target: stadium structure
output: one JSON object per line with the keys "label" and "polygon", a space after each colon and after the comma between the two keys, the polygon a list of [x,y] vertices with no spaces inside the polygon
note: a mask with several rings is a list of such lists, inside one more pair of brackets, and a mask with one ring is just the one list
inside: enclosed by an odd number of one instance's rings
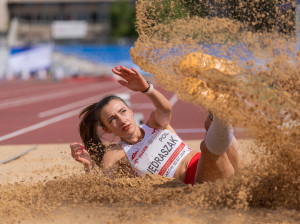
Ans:
{"label": "stadium structure", "polygon": [[[0,0],[0,13],[1,17],[0,24],[0,79],[4,79],[17,78],[21,77],[26,79],[39,74],[40,79],[51,73],[58,77],[82,74],[102,74],[107,73],[106,67],[113,63],[117,60],[126,63],[132,63],[129,54],[130,45],[123,41],[113,44],[107,43],[111,29],[109,16],[110,6],[118,0],[87,0],[83,1],[75,0]],[[131,3],[134,8],[134,0],[122,0]],[[101,41],[106,43],[101,45]]]}
{"label": "stadium structure", "polygon": [[[0,0],[0,79],[11,79],[18,78],[27,79],[33,77],[37,77],[43,79],[50,76],[59,79],[66,76],[91,75],[98,75],[111,74],[110,69],[113,65],[120,64],[137,68],[132,61],[129,54],[129,49],[133,44],[122,39],[116,42],[110,42],[111,26],[109,16],[110,7],[117,1],[129,2],[134,7],[135,0],[86,0],[82,1],[76,0]],[[296,7],[296,33],[298,44],[300,40],[300,0],[297,0]]]}

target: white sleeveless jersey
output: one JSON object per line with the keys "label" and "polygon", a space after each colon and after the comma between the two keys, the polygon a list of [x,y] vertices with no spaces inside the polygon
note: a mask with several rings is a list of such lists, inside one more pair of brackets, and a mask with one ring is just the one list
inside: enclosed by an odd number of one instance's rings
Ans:
{"label": "white sleeveless jersey", "polygon": [[173,133],[166,129],[162,130],[151,128],[145,124],[141,126],[145,133],[143,140],[134,145],[129,145],[121,141],[120,144],[125,152],[130,162],[133,169],[138,176],[146,173],[159,175],[168,177],[172,178],[173,177],[178,166],[184,157],[190,153],[191,151],[179,137],[179,136]]}

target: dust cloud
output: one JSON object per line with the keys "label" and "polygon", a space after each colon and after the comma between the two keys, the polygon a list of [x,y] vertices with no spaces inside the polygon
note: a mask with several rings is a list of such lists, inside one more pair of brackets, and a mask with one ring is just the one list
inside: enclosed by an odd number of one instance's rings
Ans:
{"label": "dust cloud", "polygon": [[[253,148],[253,154],[259,147],[264,148],[264,152],[257,155],[255,160],[260,161],[256,166],[251,164],[233,179],[223,182],[205,190],[206,194],[218,188],[218,193],[214,192],[203,200],[219,203],[220,198],[226,201],[224,207],[231,207],[231,203],[238,207],[258,208],[257,207],[300,209],[300,156],[299,135],[300,69],[299,65],[300,55],[294,32],[283,28],[282,24],[291,25],[292,8],[280,15],[280,19],[263,22],[262,18],[269,18],[272,10],[262,11],[263,7],[270,7],[270,1],[234,1],[240,3],[234,8],[229,2],[221,1],[199,1],[203,6],[195,9],[193,13],[185,11],[183,6],[192,1],[171,1],[171,5],[166,5],[164,0],[158,1],[138,1],[137,25],[139,37],[131,51],[131,55],[135,63],[147,72],[151,72],[159,83],[167,89],[176,92],[180,99],[203,107],[225,120],[229,120],[236,126],[244,128],[254,140],[257,146]],[[223,7],[223,14],[228,16],[217,17],[215,13],[203,16],[203,7],[220,12],[220,7]],[[249,11],[257,18],[247,21],[241,14],[238,21],[236,15],[242,11],[246,16]],[[279,13],[278,6],[273,5],[275,12]],[[242,203],[240,197],[247,198]],[[259,23],[262,29],[256,29]],[[289,4],[295,4],[294,0]],[[183,9],[179,13],[178,8]]]}
{"label": "dust cloud", "polygon": [[[105,178],[99,169],[97,174],[87,175],[77,171],[73,172],[64,166],[56,167],[55,178],[36,182],[0,184],[0,218],[6,223],[91,223],[263,223],[295,223],[300,221],[300,177],[299,106],[300,95],[299,64],[300,56],[293,32],[277,24],[290,24],[290,11],[280,17],[280,21],[270,19],[264,27],[262,22],[268,19],[268,15],[260,11],[261,5],[269,1],[242,1],[234,7],[221,0],[211,1],[199,1],[202,5],[188,10],[182,6],[193,1],[140,0],[136,2],[137,14],[137,29],[139,36],[130,52],[134,62],[144,70],[154,75],[156,82],[168,90],[174,91],[180,99],[200,106],[225,120],[230,120],[235,127],[244,128],[252,139],[239,141],[246,167],[233,176],[213,183],[186,185],[175,180],[149,175],[137,178],[121,176],[113,180]],[[247,21],[247,13],[255,16],[256,20]],[[210,9],[210,14],[205,13],[205,9]],[[217,17],[218,12],[224,16]]]}

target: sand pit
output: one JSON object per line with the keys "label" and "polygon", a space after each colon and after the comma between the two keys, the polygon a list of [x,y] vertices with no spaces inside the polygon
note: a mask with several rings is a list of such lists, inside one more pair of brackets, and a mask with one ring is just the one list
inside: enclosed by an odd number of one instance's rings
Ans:
{"label": "sand pit", "polygon": [[[68,145],[48,144],[50,145],[40,145],[34,150],[20,158],[9,163],[0,166],[1,180],[0,192],[1,220],[5,223],[126,223],[235,223],[295,223],[300,221],[300,216],[297,208],[291,209],[276,207],[269,209],[265,206],[253,205],[255,200],[246,196],[246,192],[251,193],[251,189],[247,189],[248,181],[245,176],[252,170],[246,170],[234,177],[215,183],[208,183],[194,186],[182,184],[175,180],[156,176],[149,176],[137,178],[123,177],[113,180],[106,179],[102,176],[100,171],[94,175],[85,175],[81,165],[71,158]],[[257,149],[253,141],[247,140],[239,140],[246,164],[254,164],[258,162],[256,159],[259,154],[264,153],[264,149]],[[9,145],[0,147],[1,159],[11,156],[12,152],[18,153],[32,146],[28,145]],[[190,146],[197,148],[201,141],[186,141]],[[263,193],[262,185],[256,185],[260,189]]]}
{"label": "sand pit", "polygon": [[[17,183],[28,184],[36,183],[40,181],[47,181],[55,179],[58,176],[62,176],[66,177],[72,174],[78,173],[82,172],[82,168],[80,164],[74,163],[74,161],[70,155],[68,145],[64,144],[63,145],[57,144],[39,145],[35,149],[18,159],[12,161],[6,164],[0,165],[1,169],[0,180],[2,184],[11,184],[17,182]],[[24,151],[36,145],[7,145],[5,146],[0,146],[1,154],[0,159],[1,161],[7,159]]]}

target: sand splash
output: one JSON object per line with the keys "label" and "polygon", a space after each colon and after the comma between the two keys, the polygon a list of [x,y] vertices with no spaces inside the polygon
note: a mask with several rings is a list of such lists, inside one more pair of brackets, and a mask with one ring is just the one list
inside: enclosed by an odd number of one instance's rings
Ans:
{"label": "sand splash", "polygon": [[[245,128],[258,145],[265,148],[267,153],[260,154],[257,158],[262,163],[242,178],[238,177],[226,187],[221,187],[221,192],[229,192],[228,197],[238,189],[244,189],[245,197],[249,199],[244,206],[285,207],[299,209],[300,201],[300,193],[299,189],[300,177],[299,115],[300,89],[300,56],[293,34],[287,34],[277,31],[276,21],[269,23],[268,29],[253,32],[253,24],[245,23],[232,19],[237,11],[226,11],[227,18],[219,18],[212,15],[203,17],[197,16],[183,10],[179,13],[177,9],[190,1],[174,1],[168,6],[161,0],[155,1],[138,1],[137,8],[137,24],[139,37],[131,51],[132,58],[142,69],[153,74],[158,82],[167,89],[176,92],[180,99],[204,107],[223,119],[230,119],[234,125]],[[225,66],[230,67],[231,73],[223,69],[222,73],[218,70],[203,70],[203,60],[209,60],[204,58],[203,54],[213,55],[221,60],[232,63]],[[251,11],[259,11],[258,5],[249,1],[240,1],[241,7]],[[215,5],[209,3],[203,6],[213,9],[216,5],[224,5],[224,1],[214,1]],[[265,12],[256,12],[257,20],[266,16]],[[260,2],[261,6],[266,6],[267,1],[255,1]],[[194,52],[194,58],[189,57]],[[202,15],[200,10],[197,15]],[[289,20],[288,15],[284,20]],[[211,64],[215,62],[206,62]]]}
{"label": "sand splash", "polygon": [[[34,178],[28,178],[28,174],[25,182],[16,184],[1,184],[0,189],[1,220],[5,223],[87,223],[155,223],[218,223],[222,222],[239,223],[291,223],[299,221],[300,217],[297,208],[297,199],[291,200],[293,193],[294,199],[296,190],[290,189],[289,183],[285,186],[286,194],[282,195],[282,191],[278,188],[278,195],[272,198],[269,196],[277,185],[270,185],[269,180],[274,182],[273,177],[268,178],[263,167],[268,164],[271,156],[264,148],[260,148],[250,140],[241,140],[240,145],[245,156],[247,168],[231,178],[213,183],[191,186],[177,181],[162,177],[149,175],[139,178],[121,176],[113,180],[104,177],[99,169],[96,175],[85,175],[80,164],[76,164],[70,157],[70,153],[67,145],[56,149],[54,144],[44,149],[48,151],[52,158],[52,163],[46,166],[36,163],[32,163],[39,172],[38,176],[47,175],[43,177],[41,181],[36,182]],[[290,197],[290,205],[283,208],[282,204],[287,200],[283,197]],[[32,160],[29,154],[24,160],[23,165]],[[55,163],[55,157],[60,155],[62,159]],[[56,165],[52,172],[48,167],[52,164]],[[261,169],[262,174],[258,175],[253,171]],[[44,156],[46,161],[44,150],[37,150]],[[15,175],[12,171],[11,175]]]}
{"label": "sand splash", "polygon": [[[100,223],[213,223],[227,222],[234,223],[285,223],[300,222],[300,174],[299,109],[300,93],[299,66],[300,54],[297,50],[293,35],[276,32],[276,23],[270,23],[265,31],[254,32],[253,28],[268,15],[259,14],[259,5],[250,2],[268,2],[266,1],[241,1],[242,5],[225,13],[227,17],[218,18],[212,15],[196,16],[204,8],[199,6],[188,12],[182,5],[182,1],[140,0],[137,4],[137,28],[139,37],[131,51],[132,58],[141,68],[155,76],[157,82],[167,89],[176,92],[180,99],[203,107],[224,119],[230,119],[235,126],[245,128],[254,141],[240,142],[246,165],[244,169],[228,179],[200,185],[190,186],[166,178],[148,175],[140,178],[122,177],[112,180],[103,177],[100,170],[96,175],[75,174],[61,166],[56,172],[70,175],[58,175],[52,180],[23,184],[0,184],[0,218],[7,223],[81,223]],[[203,53],[231,61],[239,70],[238,74],[225,76],[214,70],[203,72],[196,68],[188,72],[186,67],[180,66],[186,56],[193,52]],[[251,11],[256,11],[257,24],[246,24],[233,19],[233,14],[244,8]],[[214,1],[219,7],[206,3],[205,7],[218,12],[226,5],[226,1]],[[281,21],[290,19],[280,17]],[[165,2],[172,2],[169,7]],[[204,91],[210,94],[200,94]]]}

